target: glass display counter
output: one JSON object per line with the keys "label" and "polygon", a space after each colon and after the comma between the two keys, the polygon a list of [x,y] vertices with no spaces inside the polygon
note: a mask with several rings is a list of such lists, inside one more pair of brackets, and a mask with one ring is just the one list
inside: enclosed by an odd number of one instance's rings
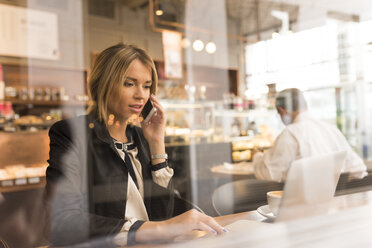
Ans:
{"label": "glass display counter", "polygon": [[222,102],[202,101],[193,102],[160,100],[166,112],[167,117],[166,134],[166,146],[172,146],[205,143],[231,143],[232,149],[232,158],[233,162],[247,161],[251,160],[251,150],[255,148],[262,150],[270,148],[276,136],[281,130],[283,126],[275,110],[260,109],[246,110],[225,109]]}
{"label": "glass display counter", "polygon": [[224,109],[216,109],[215,114],[215,136],[222,140],[231,142],[232,146],[232,161],[235,162],[250,161],[253,148],[263,151],[272,146],[272,145],[277,134],[282,127],[280,122],[274,110],[268,110],[264,109],[260,110],[255,109],[251,110],[244,110]]}
{"label": "glass display counter", "polygon": [[196,102],[180,101],[175,101],[161,100],[161,104],[163,105],[167,116],[166,133],[166,146],[185,145],[192,143],[200,143],[213,142],[214,126],[214,103],[205,101]]}

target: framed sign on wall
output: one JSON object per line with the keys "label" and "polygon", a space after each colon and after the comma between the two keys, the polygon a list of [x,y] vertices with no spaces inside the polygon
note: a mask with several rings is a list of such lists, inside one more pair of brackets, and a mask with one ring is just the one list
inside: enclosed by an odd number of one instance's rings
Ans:
{"label": "framed sign on wall", "polygon": [[56,13],[36,10],[2,4],[0,4],[0,27],[1,31],[0,40],[0,55],[5,56],[23,57],[32,58],[52,60],[58,60],[60,57],[58,37],[58,19]]}
{"label": "framed sign on wall", "polygon": [[182,78],[183,74],[182,69],[182,57],[181,38],[182,38],[180,33],[176,32],[168,31],[163,31],[162,33],[163,47],[165,67],[165,76],[168,78]]}

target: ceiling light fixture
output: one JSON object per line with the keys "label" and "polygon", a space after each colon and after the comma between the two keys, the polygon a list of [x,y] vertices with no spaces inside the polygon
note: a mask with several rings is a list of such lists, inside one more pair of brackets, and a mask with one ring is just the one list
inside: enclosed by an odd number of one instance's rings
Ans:
{"label": "ceiling light fixture", "polygon": [[184,48],[188,48],[189,47],[191,43],[190,40],[185,37],[181,40],[181,47]]}
{"label": "ceiling light fixture", "polygon": [[207,53],[212,54],[216,52],[216,44],[213,42],[209,42],[207,43],[205,48]]}
{"label": "ceiling light fixture", "polygon": [[199,39],[198,39],[194,41],[193,44],[193,49],[198,52],[202,51],[204,49],[204,45],[203,41],[202,41]]}
{"label": "ceiling light fixture", "polygon": [[161,5],[159,2],[157,10],[155,12],[156,15],[159,16],[163,15],[164,13]]}

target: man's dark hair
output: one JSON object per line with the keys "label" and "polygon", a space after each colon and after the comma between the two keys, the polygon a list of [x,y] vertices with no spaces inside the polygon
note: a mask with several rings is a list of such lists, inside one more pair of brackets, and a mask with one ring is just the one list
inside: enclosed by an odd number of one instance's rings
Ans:
{"label": "man's dark hair", "polygon": [[303,94],[299,89],[295,88],[290,88],[282,91],[278,93],[275,104],[277,109],[280,107],[290,112],[302,111],[307,110],[307,104]]}

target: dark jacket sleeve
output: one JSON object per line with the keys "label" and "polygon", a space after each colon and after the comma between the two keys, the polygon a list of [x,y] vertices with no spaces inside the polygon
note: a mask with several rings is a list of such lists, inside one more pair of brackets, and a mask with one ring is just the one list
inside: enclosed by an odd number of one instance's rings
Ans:
{"label": "dark jacket sleeve", "polygon": [[[80,140],[77,138],[86,133],[83,126],[72,128],[66,121],[62,121],[53,125],[49,132],[50,140],[50,155],[48,161],[49,165],[46,176],[47,181],[46,192],[50,196],[48,203],[50,211],[50,241],[55,245],[69,245],[87,241],[92,235],[114,235],[120,231],[124,223],[124,219],[112,218],[102,216],[89,213],[88,184],[88,176],[86,160],[84,157],[87,152],[83,150],[81,142],[85,139]],[[99,225],[94,225],[96,230],[91,230],[91,223],[99,223]]]}

